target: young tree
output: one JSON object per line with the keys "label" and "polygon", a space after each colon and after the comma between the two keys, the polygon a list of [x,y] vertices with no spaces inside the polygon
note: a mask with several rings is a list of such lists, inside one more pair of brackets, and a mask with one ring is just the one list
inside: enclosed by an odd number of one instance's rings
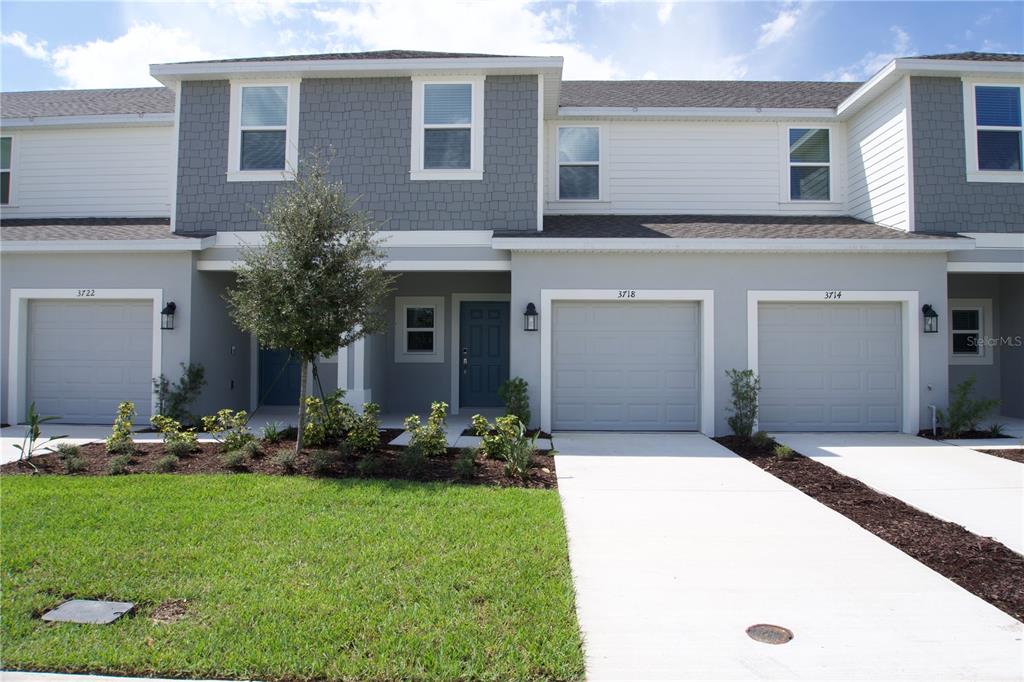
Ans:
{"label": "young tree", "polygon": [[244,247],[235,285],[227,290],[226,298],[231,316],[240,328],[255,335],[264,347],[291,350],[302,361],[296,451],[303,447],[308,366],[317,356],[330,355],[366,335],[385,329],[381,303],[395,280],[384,270],[384,254],[370,217],[354,208],[355,200],[346,196],[341,183],[328,180],[326,162],[317,155],[300,163],[294,184],[278,194],[266,207],[262,217],[269,229],[264,246]]}

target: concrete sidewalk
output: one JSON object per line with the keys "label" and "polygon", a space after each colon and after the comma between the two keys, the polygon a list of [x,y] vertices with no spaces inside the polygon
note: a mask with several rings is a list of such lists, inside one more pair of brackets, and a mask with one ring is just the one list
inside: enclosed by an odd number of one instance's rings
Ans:
{"label": "concrete sidewalk", "polygon": [[773,434],[776,440],[813,459],[882,492],[897,498],[938,518],[958,524],[979,535],[994,538],[1016,552],[1024,554],[1024,465],[969,449],[905,434],[891,433],[816,433],[812,434]]}
{"label": "concrete sidewalk", "polygon": [[[585,640],[588,679],[806,679],[1017,680],[1024,672],[1023,625],[860,527],[699,434],[556,434],[556,463],[567,526],[578,613]],[[759,622],[790,627],[796,638],[776,647],[750,640],[744,629]]]}

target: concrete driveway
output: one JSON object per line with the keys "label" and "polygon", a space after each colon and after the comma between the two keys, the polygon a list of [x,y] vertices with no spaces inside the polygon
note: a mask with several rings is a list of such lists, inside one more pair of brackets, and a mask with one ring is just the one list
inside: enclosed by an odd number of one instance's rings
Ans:
{"label": "concrete driveway", "polygon": [[[699,434],[587,434],[555,433],[556,461],[590,679],[828,679],[1017,680],[1024,674],[1023,625],[839,515]],[[796,633],[791,643],[775,646],[752,641],[744,630],[755,623],[781,624]]]}
{"label": "concrete driveway", "polygon": [[961,525],[976,534],[994,538],[1016,552],[1024,554],[1024,464],[977,452],[970,449],[899,433],[815,433],[811,434],[773,434],[776,440],[879,491],[897,498],[936,517]]}

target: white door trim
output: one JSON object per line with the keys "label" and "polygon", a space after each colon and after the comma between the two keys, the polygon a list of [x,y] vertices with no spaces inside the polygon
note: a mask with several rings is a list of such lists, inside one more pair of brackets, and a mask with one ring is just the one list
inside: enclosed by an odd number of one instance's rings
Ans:
{"label": "white door trim", "polygon": [[[459,361],[461,306],[464,301],[505,302],[510,302],[510,293],[452,293],[451,298],[451,365],[451,387],[450,391],[451,401],[449,408],[452,415],[459,415],[460,388]],[[511,342],[511,310],[510,312],[509,345]]]}
{"label": "white door trim", "polygon": [[[29,300],[65,300],[86,302],[100,300],[152,300],[152,332],[151,379],[157,379],[162,372],[162,341],[160,325],[160,314],[163,304],[163,289],[81,289],[55,288],[51,289],[12,289],[10,293],[8,404],[7,417],[11,424],[21,423],[25,417],[25,399],[27,390],[22,372],[27,356],[27,314]],[[151,414],[157,414],[157,402],[155,394],[151,398]]]}
{"label": "white door trim", "polygon": [[[818,290],[747,290],[747,315],[748,367],[757,374],[759,370],[758,364],[759,351],[758,318],[759,304],[763,302],[807,302],[840,304],[854,302],[893,302],[901,304],[902,400],[902,432],[913,434],[918,433],[920,420],[919,409],[920,402],[919,387],[920,365],[919,344],[920,326],[919,291],[854,291],[844,290],[837,292]],[[841,298],[824,298],[829,294],[841,293]]]}
{"label": "white door trim", "polygon": [[714,368],[714,290],[672,290],[650,289],[623,290],[613,289],[542,289],[540,326],[541,340],[541,391],[540,398],[542,430],[550,432],[552,428],[552,314],[554,301],[616,301],[627,303],[634,301],[691,301],[700,303],[701,327],[700,368],[700,431],[711,438],[715,435]]}

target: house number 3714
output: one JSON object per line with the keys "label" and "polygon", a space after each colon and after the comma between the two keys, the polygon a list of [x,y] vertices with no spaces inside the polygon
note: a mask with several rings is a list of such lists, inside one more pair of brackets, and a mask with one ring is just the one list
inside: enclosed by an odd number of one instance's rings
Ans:
{"label": "house number 3714", "polygon": [[824,300],[837,300],[842,298],[842,291],[824,291]]}

